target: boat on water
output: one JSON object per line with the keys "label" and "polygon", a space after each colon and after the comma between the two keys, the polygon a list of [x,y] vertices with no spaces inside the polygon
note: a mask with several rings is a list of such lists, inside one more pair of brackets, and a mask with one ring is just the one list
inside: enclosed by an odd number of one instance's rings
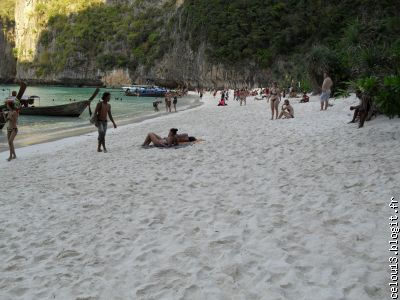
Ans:
{"label": "boat on water", "polygon": [[132,86],[130,87],[123,87],[126,96],[149,97],[164,97],[168,90],[164,88],[156,86]]}
{"label": "boat on water", "polygon": [[[98,94],[101,89],[97,88],[90,98],[86,100],[67,104],[50,106],[40,106],[40,101],[40,97],[36,96],[31,96],[26,98],[22,98],[26,88],[26,84],[21,84],[19,93],[15,98],[19,100],[21,105],[19,112],[20,116],[21,115],[49,116],[56,117],[79,117],[88,106],[89,108],[89,113],[91,113],[90,104]],[[6,123],[4,116],[3,111],[6,110],[6,105],[2,105],[4,106],[0,106],[0,129],[2,129]],[[39,101],[39,106],[35,105],[36,101]]]}

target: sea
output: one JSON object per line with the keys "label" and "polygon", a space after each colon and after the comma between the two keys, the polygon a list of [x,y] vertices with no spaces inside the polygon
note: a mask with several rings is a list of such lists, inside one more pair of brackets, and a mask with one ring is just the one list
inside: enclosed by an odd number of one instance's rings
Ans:
{"label": "sea", "polygon": [[[18,134],[15,140],[15,145],[17,148],[56,140],[68,137],[85,134],[96,130],[95,126],[89,123],[90,117],[88,107],[79,118],[61,117],[33,116],[26,116],[20,115],[18,122]],[[110,102],[114,119],[119,126],[137,122],[150,118],[158,117],[166,115],[164,101],[160,98],[125,96],[123,89],[110,89],[102,88],[97,96],[90,105],[93,112],[103,92],[107,91],[111,93],[111,100]],[[88,87],[77,88],[71,87],[37,86],[28,87],[24,96],[39,96],[41,101],[35,99],[35,106],[48,106],[66,104],[89,99],[96,88]],[[198,97],[189,95],[178,99],[177,110],[182,111],[200,105]],[[19,91],[18,85],[0,85],[0,103],[10,95],[12,91]],[[0,152],[8,150],[6,126],[0,132]],[[157,99],[163,102],[159,106],[160,112],[155,112],[153,106],[153,102]]]}

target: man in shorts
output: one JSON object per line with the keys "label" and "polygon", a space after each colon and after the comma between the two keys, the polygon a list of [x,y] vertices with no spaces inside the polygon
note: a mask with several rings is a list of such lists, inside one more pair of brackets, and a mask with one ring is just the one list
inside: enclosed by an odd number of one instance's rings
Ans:
{"label": "man in shorts", "polygon": [[331,87],[333,86],[333,82],[328,73],[325,72],[324,75],[324,80],[322,86],[322,91],[320,99],[321,105],[321,111],[323,110],[327,110],[328,105],[329,103],[329,99],[331,95]]}
{"label": "man in shorts", "polygon": [[[105,144],[105,139],[107,128],[107,117],[110,119],[113,124],[114,128],[118,128],[117,127],[116,123],[115,123],[111,113],[111,106],[109,103],[111,96],[112,95],[108,92],[104,92],[102,96],[102,102],[99,102],[97,106],[96,105],[95,115],[97,115],[98,125],[98,146],[97,151],[107,153],[107,150]],[[103,147],[103,150],[100,148]]]}

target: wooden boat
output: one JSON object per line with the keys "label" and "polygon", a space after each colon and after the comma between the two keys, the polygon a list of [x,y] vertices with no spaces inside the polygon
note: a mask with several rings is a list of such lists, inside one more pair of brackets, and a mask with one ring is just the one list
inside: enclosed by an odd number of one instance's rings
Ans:
{"label": "wooden boat", "polygon": [[[99,88],[97,88],[91,97],[87,100],[61,105],[49,106],[30,106],[22,100],[21,102],[22,106],[20,110],[20,115],[37,115],[44,116],[67,117],[79,117],[83,112],[90,104],[99,92]],[[28,98],[28,102],[33,98]]]}
{"label": "wooden boat", "polygon": [[[49,106],[28,106],[33,103],[36,97],[31,97],[25,100],[20,100],[22,106],[21,107],[19,113],[21,115],[51,116],[56,117],[79,117],[88,106],[91,115],[90,104],[98,94],[101,89],[97,88],[90,98],[87,100],[61,105]],[[1,111],[5,109],[5,106],[0,106],[0,130],[5,126],[6,121]],[[15,99],[22,99],[23,94],[26,88],[25,84],[21,82],[20,91]]]}

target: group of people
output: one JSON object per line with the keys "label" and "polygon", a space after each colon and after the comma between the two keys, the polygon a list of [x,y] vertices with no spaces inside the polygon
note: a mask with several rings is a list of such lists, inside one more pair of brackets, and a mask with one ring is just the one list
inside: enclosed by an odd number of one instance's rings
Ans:
{"label": "group of people", "polygon": [[[97,152],[107,152],[105,141],[106,134],[108,126],[108,118],[116,129],[117,127],[111,112],[111,106],[109,103],[111,95],[108,91],[102,94],[102,101],[98,103],[94,113],[96,117],[96,126],[98,129],[98,143]],[[279,103],[281,102],[282,92],[279,88],[277,82],[274,82],[271,88],[268,88],[263,91],[270,103],[271,111],[271,120],[285,118],[294,118],[294,110],[288,99],[285,99],[279,113]],[[11,97],[6,102],[8,112],[3,116],[8,123],[7,130],[7,136],[10,152],[8,162],[16,158],[15,149],[13,142],[18,132],[17,122],[19,114],[18,111],[18,100],[16,99],[17,93],[13,92]],[[185,134],[177,135],[178,129],[172,128],[166,138],[163,138],[154,133],[149,133],[144,141],[143,146],[147,146],[152,143],[157,147],[168,147],[176,145],[180,142],[186,142],[195,141],[196,139]],[[321,110],[326,110],[328,107],[328,101],[331,94],[331,88],[333,83],[327,72],[324,75],[324,81],[322,85],[322,93],[320,98],[321,104]],[[351,122],[355,122],[356,118],[360,116],[360,127],[364,123],[369,107],[361,104],[350,108],[355,111],[354,116]],[[165,97],[166,112],[172,112],[171,105],[172,103],[176,112],[177,97],[177,93],[168,92]],[[252,93],[246,88],[234,90],[234,99],[245,105],[247,97]],[[229,98],[229,90],[221,91],[221,98],[218,106],[227,106],[226,102]],[[305,92],[300,102],[302,103],[309,102],[309,98]],[[153,104],[155,110],[158,111],[158,105],[162,101],[155,101]],[[203,92],[202,90],[198,92],[202,96]],[[359,93],[356,95],[361,99]],[[362,103],[370,103],[365,101]]]}
{"label": "group of people", "polygon": [[[171,105],[173,103],[174,111],[177,112],[177,107],[178,97],[177,93],[167,92],[165,96],[165,104],[166,112],[172,112]],[[156,105],[155,108],[156,111],[158,111],[158,105]],[[154,107],[154,102],[153,105]]]}

